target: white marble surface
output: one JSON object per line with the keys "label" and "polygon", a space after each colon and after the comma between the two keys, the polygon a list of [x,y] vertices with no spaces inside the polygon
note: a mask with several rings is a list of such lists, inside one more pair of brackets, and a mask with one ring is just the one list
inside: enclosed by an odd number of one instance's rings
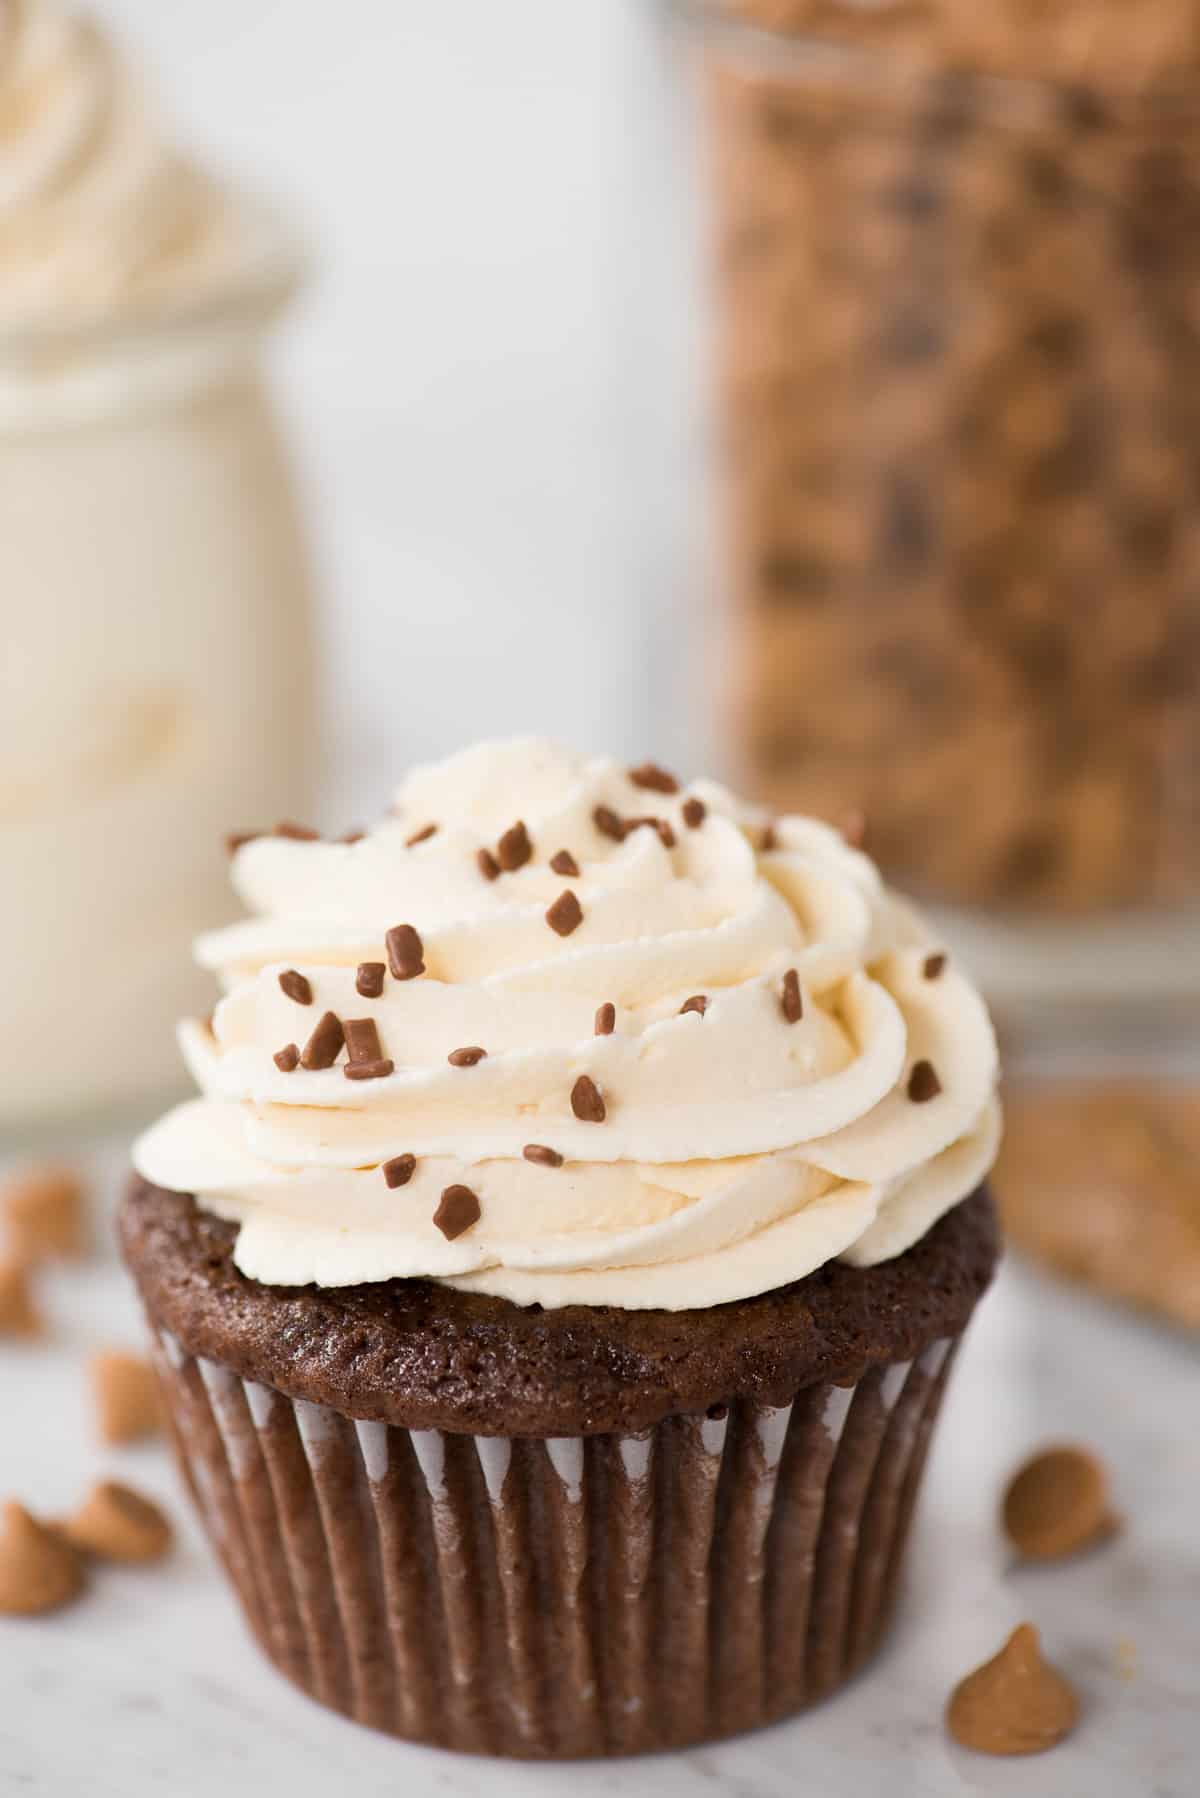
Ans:
{"label": "white marble surface", "polygon": [[[1,1489],[52,1515],[102,1472],[128,1479],[167,1500],[180,1522],[181,1545],[169,1569],[103,1571],[84,1602],[54,1618],[0,1621],[0,1791],[54,1798],[188,1798],[218,1792],[229,1798],[275,1788],[297,1798],[348,1788],[359,1798],[586,1793],[808,1798],[941,1798],[977,1793],[1018,1798],[1194,1798],[1200,1779],[1200,1531],[1200,1435],[1193,1426],[1200,1349],[1010,1268],[981,1311],[958,1371],[934,1454],[902,1608],[884,1653],[844,1695],[797,1722],[713,1748],[645,1761],[562,1767],[479,1762],[406,1747],[352,1726],[300,1697],[258,1657],[183,1502],[162,1448],[101,1451],[93,1443],[81,1358],[91,1346],[139,1343],[139,1319],[111,1249],[83,1268],[56,1271],[47,1292],[55,1330],[49,1346],[0,1345]],[[1025,1616],[1038,1621],[1049,1650],[1078,1683],[1087,1707],[1077,1736],[1050,1755],[1025,1763],[987,1762],[948,1745],[939,1720],[947,1689]],[[1109,1460],[1126,1529],[1111,1545],[1061,1569],[1011,1567],[993,1523],[996,1497],[1007,1470],[1032,1446],[1063,1436],[1090,1442]],[[123,1150],[116,1141],[96,1157],[104,1211],[114,1202]]]}

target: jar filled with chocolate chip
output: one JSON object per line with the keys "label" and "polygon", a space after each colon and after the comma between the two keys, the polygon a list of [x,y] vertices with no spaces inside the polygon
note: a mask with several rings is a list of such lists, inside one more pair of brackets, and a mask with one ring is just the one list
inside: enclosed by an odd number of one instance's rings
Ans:
{"label": "jar filled with chocolate chip", "polygon": [[839,817],[863,811],[883,871],[938,905],[996,993],[1104,1003],[1132,986],[1151,1003],[1200,996],[1200,12],[1187,0],[1147,0],[1139,8],[962,0],[717,0],[687,7],[704,138],[716,283],[719,461],[730,605],[724,717],[732,771],[770,803]]}

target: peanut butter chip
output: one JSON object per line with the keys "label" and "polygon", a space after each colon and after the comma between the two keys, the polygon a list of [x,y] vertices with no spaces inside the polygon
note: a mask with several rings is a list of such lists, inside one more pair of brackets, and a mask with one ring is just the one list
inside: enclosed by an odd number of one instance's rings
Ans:
{"label": "peanut butter chip", "polygon": [[997,1755],[1032,1754],[1051,1748],[1068,1735],[1078,1719],[1079,1705],[1075,1692],[1062,1675],[1042,1658],[1037,1629],[1030,1623],[1021,1624],[998,1654],[962,1680],[951,1695],[945,1716],[947,1730],[959,1744],[976,1752]]}
{"label": "peanut butter chip", "polygon": [[103,1481],[96,1484],[87,1498],[73,1516],[58,1524],[59,1531],[77,1551],[103,1559],[129,1563],[146,1563],[162,1559],[171,1545],[171,1525],[159,1506],[119,1482]]}
{"label": "peanut butter chip", "polygon": [[120,1351],[105,1351],[93,1355],[89,1363],[89,1372],[95,1400],[99,1433],[105,1443],[119,1445],[157,1434],[162,1424],[161,1404],[155,1375],[149,1363],[140,1357]]}
{"label": "peanut butter chip", "polygon": [[20,1504],[9,1500],[0,1512],[0,1615],[32,1615],[55,1609],[75,1597],[82,1590],[83,1574],[75,1549],[55,1531],[41,1524]]}
{"label": "peanut butter chip", "polygon": [[38,1336],[42,1329],[41,1319],[30,1289],[29,1271],[25,1263],[17,1256],[0,1257],[0,1336],[32,1338]]}
{"label": "peanut butter chip", "polygon": [[1109,1508],[1106,1473],[1098,1458],[1083,1449],[1066,1445],[1054,1447],[1035,1455],[1018,1470],[1005,1492],[1002,1508],[1003,1528],[1020,1555],[1027,1560],[1055,1560],[1084,1549],[1113,1533],[1117,1525]]}
{"label": "peanut butter chip", "polygon": [[4,1192],[3,1207],[9,1241],[16,1254],[28,1261],[46,1258],[79,1259],[86,1247],[82,1183],[74,1172],[65,1167],[43,1166],[32,1168],[10,1182]]}

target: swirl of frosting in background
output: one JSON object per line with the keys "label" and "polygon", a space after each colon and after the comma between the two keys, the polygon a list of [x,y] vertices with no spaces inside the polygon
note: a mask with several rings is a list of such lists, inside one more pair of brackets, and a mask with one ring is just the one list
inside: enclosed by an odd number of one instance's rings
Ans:
{"label": "swirl of frosting in background", "polygon": [[39,324],[146,304],[164,298],[182,283],[223,272],[240,254],[241,222],[228,194],[169,147],[137,79],[95,22],[55,0],[0,0],[0,324]]}
{"label": "swirl of frosting in background", "polygon": [[[884,888],[873,864],[828,826],[805,817],[768,818],[708,781],[680,791],[668,777],[521,740],[481,745],[410,774],[386,823],[348,844],[261,836],[236,851],[233,880],[253,917],[201,939],[197,953],[226,991],[210,1023],[183,1026],[183,1048],[204,1096],[169,1113],[135,1147],[140,1173],[241,1224],[235,1255],[242,1272],[269,1283],[335,1285],[418,1275],[525,1303],[694,1308],[745,1297],[794,1281],[836,1256],[862,1266],[897,1256],[984,1179],[999,1144],[996,1043],[982,1000],[908,907]],[[305,1045],[323,1014],[374,1021],[386,1073],[347,1079],[345,1050],[328,1068],[279,1067],[277,1052]],[[388,962],[386,932],[404,923],[420,935],[422,972],[386,973],[378,998],[359,993],[358,964]],[[523,864],[498,873],[498,855],[499,840],[520,820],[531,850]],[[413,1157],[406,1183],[389,1187],[384,1163]],[[310,1000],[289,997],[279,976],[299,973]],[[562,932],[546,919],[565,890],[578,902],[556,910]],[[598,1033],[597,1013],[611,1005],[611,1031]]]}

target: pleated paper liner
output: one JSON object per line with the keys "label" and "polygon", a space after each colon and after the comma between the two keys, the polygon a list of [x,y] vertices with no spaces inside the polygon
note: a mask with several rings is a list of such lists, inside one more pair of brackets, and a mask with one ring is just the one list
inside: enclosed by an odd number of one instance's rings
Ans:
{"label": "pleated paper liner", "polygon": [[582,1757],[682,1747],[773,1722],[831,1693],[872,1652],[887,1621],[922,1468],[957,1341],[940,1339],[913,1361],[870,1371],[854,1386],[809,1385],[783,1408],[741,1401],[702,1417],[674,1415],[641,1435],[516,1439],[413,1430],[354,1420],[188,1356],[165,1330],[153,1332],[180,1465],[200,1515],[262,1648],[283,1673],[318,1701],[381,1731],[462,1751],[524,1757]]}

